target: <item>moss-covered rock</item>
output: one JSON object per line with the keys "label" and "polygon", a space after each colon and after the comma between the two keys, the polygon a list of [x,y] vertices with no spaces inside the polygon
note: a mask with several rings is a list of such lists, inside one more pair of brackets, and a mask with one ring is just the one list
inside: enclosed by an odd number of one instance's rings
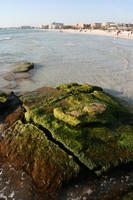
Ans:
{"label": "moss-covered rock", "polygon": [[57,145],[47,139],[44,132],[40,130],[32,124],[28,124],[24,125],[21,121],[17,121],[14,125],[4,132],[4,137],[0,145],[0,149],[3,155],[7,157],[8,161],[14,164],[16,168],[20,168],[24,169],[27,173],[31,175],[35,183],[40,191],[44,192],[46,199],[52,199],[56,194],[60,188],[63,182],[67,182],[73,177],[77,175],[79,171],[79,167],[74,160],[72,156],[69,155]]}
{"label": "moss-covered rock", "polygon": [[[132,148],[133,144],[132,140],[133,136],[133,116],[119,103],[117,99],[107,94],[100,88],[95,86],[91,86],[86,84],[80,85],[74,83],[67,85],[64,84],[58,87],[53,96],[52,94],[46,99],[41,98],[41,103],[36,101],[37,96],[30,95],[22,98],[24,102],[25,107],[27,111],[25,115],[27,122],[32,122],[47,129],[51,132],[53,138],[61,143],[69,150],[85,165],[90,169],[95,171],[96,173],[100,173],[108,169],[113,166],[116,166],[120,163],[125,163],[133,160],[133,153]],[[27,101],[32,97],[32,105]],[[33,105],[34,99],[36,103],[35,106],[30,106]]]}
{"label": "moss-covered rock", "polygon": [[3,104],[4,105],[6,103],[8,94],[4,93],[5,92],[0,91],[0,104],[1,108]]}
{"label": "moss-covered rock", "polygon": [[1,92],[0,93],[0,104],[5,103],[7,100],[7,95]]}
{"label": "moss-covered rock", "polygon": [[41,88],[31,92],[28,92],[21,96],[20,98],[24,105],[27,110],[29,109],[33,109],[42,105],[46,103],[50,100],[52,99],[54,100],[60,95],[60,91],[58,89],[54,88],[46,87],[42,87],[44,88]]}

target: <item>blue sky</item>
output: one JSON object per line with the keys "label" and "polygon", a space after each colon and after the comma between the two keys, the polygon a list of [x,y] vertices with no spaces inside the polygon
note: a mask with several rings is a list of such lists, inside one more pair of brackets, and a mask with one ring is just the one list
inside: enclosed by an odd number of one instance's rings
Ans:
{"label": "blue sky", "polygon": [[108,21],[129,22],[133,22],[133,0],[0,0],[0,26],[8,26],[31,25],[35,25],[46,24],[53,21],[62,22],[67,24],[71,24],[81,22],[88,23],[96,21],[98,22],[103,21]]}

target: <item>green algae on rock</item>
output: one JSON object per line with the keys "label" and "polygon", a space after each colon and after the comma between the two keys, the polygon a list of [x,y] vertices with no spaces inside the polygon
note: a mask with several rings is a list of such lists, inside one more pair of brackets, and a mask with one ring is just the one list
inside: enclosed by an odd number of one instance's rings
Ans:
{"label": "green algae on rock", "polygon": [[[73,83],[66,85],[64,84],[56,88],[58,91],[56,95],[52,96],[45,101],[41,100],[41,105],[38,101],[34,107],[29,106],[28,101],[24,100],[24,104],[27,111],[25,115],[27,122],[33,122],[37,125],[47,129],[51,132],[53,138],[63,144],[65,148],[72,152],[80,161],[82,163],[90,169],[95,171],[96,173],[100,173],[107,170],[113,166],[117,166],[121,163],[126,163],[133,160],[132,141],[130,140],[133,136],[133,116],[121,105],[117,99],[106,93],[100,87],[92,86],[86,84],[82,85]],[[32,97],[32,103],[33,101],[33,95]]]}
{"label": "green algae on rock", "polygon": [[49,196],[53,196],[57,193],[61,186],[63,182],[66,182],[77,175],[79,171],[79,167],[74,160],[72,156],[69,155],[57,145],[47,139],[44,132],[40,130],[32,124],[23,124],[20,120],[14,124],[14,125],[4,132],[4,137],[0,145],[0,149],[4,156],[7,156],[7,159],[17,167],[15,168],[23,168],[33,179],[35,183],[40,190],[40,191],[44,192],[46,197]]}
{"label": "green algae on rock", "polygon": [[56,88],[44,87],[42,88],[41,88],[31,92],[27,92],[26,94],[21,96],[20,98],[24,105],[27,110],[29,109],[33,109],[40,106],[50,100],[49,99],[51,100],[52,97],[55,100],[58,95],[60,95],[60,93]]}
{"label": "green algae on rock", "polygon": [[1,92],[0,93],[0,102],[1,104],[6,102],[7,100],[7,95]]}

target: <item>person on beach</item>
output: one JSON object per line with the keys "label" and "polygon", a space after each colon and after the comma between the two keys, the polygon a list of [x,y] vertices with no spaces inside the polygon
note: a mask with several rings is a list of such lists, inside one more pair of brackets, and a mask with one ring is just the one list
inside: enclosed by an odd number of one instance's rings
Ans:
{"label": "person on beach", "polygon": [[118,37],[121,32],[119,29],[117,32],[117,35]]}

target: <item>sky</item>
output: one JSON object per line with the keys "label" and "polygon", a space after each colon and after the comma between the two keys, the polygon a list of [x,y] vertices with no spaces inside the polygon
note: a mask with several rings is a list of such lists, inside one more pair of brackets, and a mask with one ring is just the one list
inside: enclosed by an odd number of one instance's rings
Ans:
{"label": "sky", "polygon": [[29,25],[38,26],[42,24],[48,24],[53,21],[58,22],[62,22],[66,24],[86,23],[97,22],[115,21],[118,22],[126,22],[133,23],[133,0],[0,0],[0,27],[7,27],[14,26]]}

